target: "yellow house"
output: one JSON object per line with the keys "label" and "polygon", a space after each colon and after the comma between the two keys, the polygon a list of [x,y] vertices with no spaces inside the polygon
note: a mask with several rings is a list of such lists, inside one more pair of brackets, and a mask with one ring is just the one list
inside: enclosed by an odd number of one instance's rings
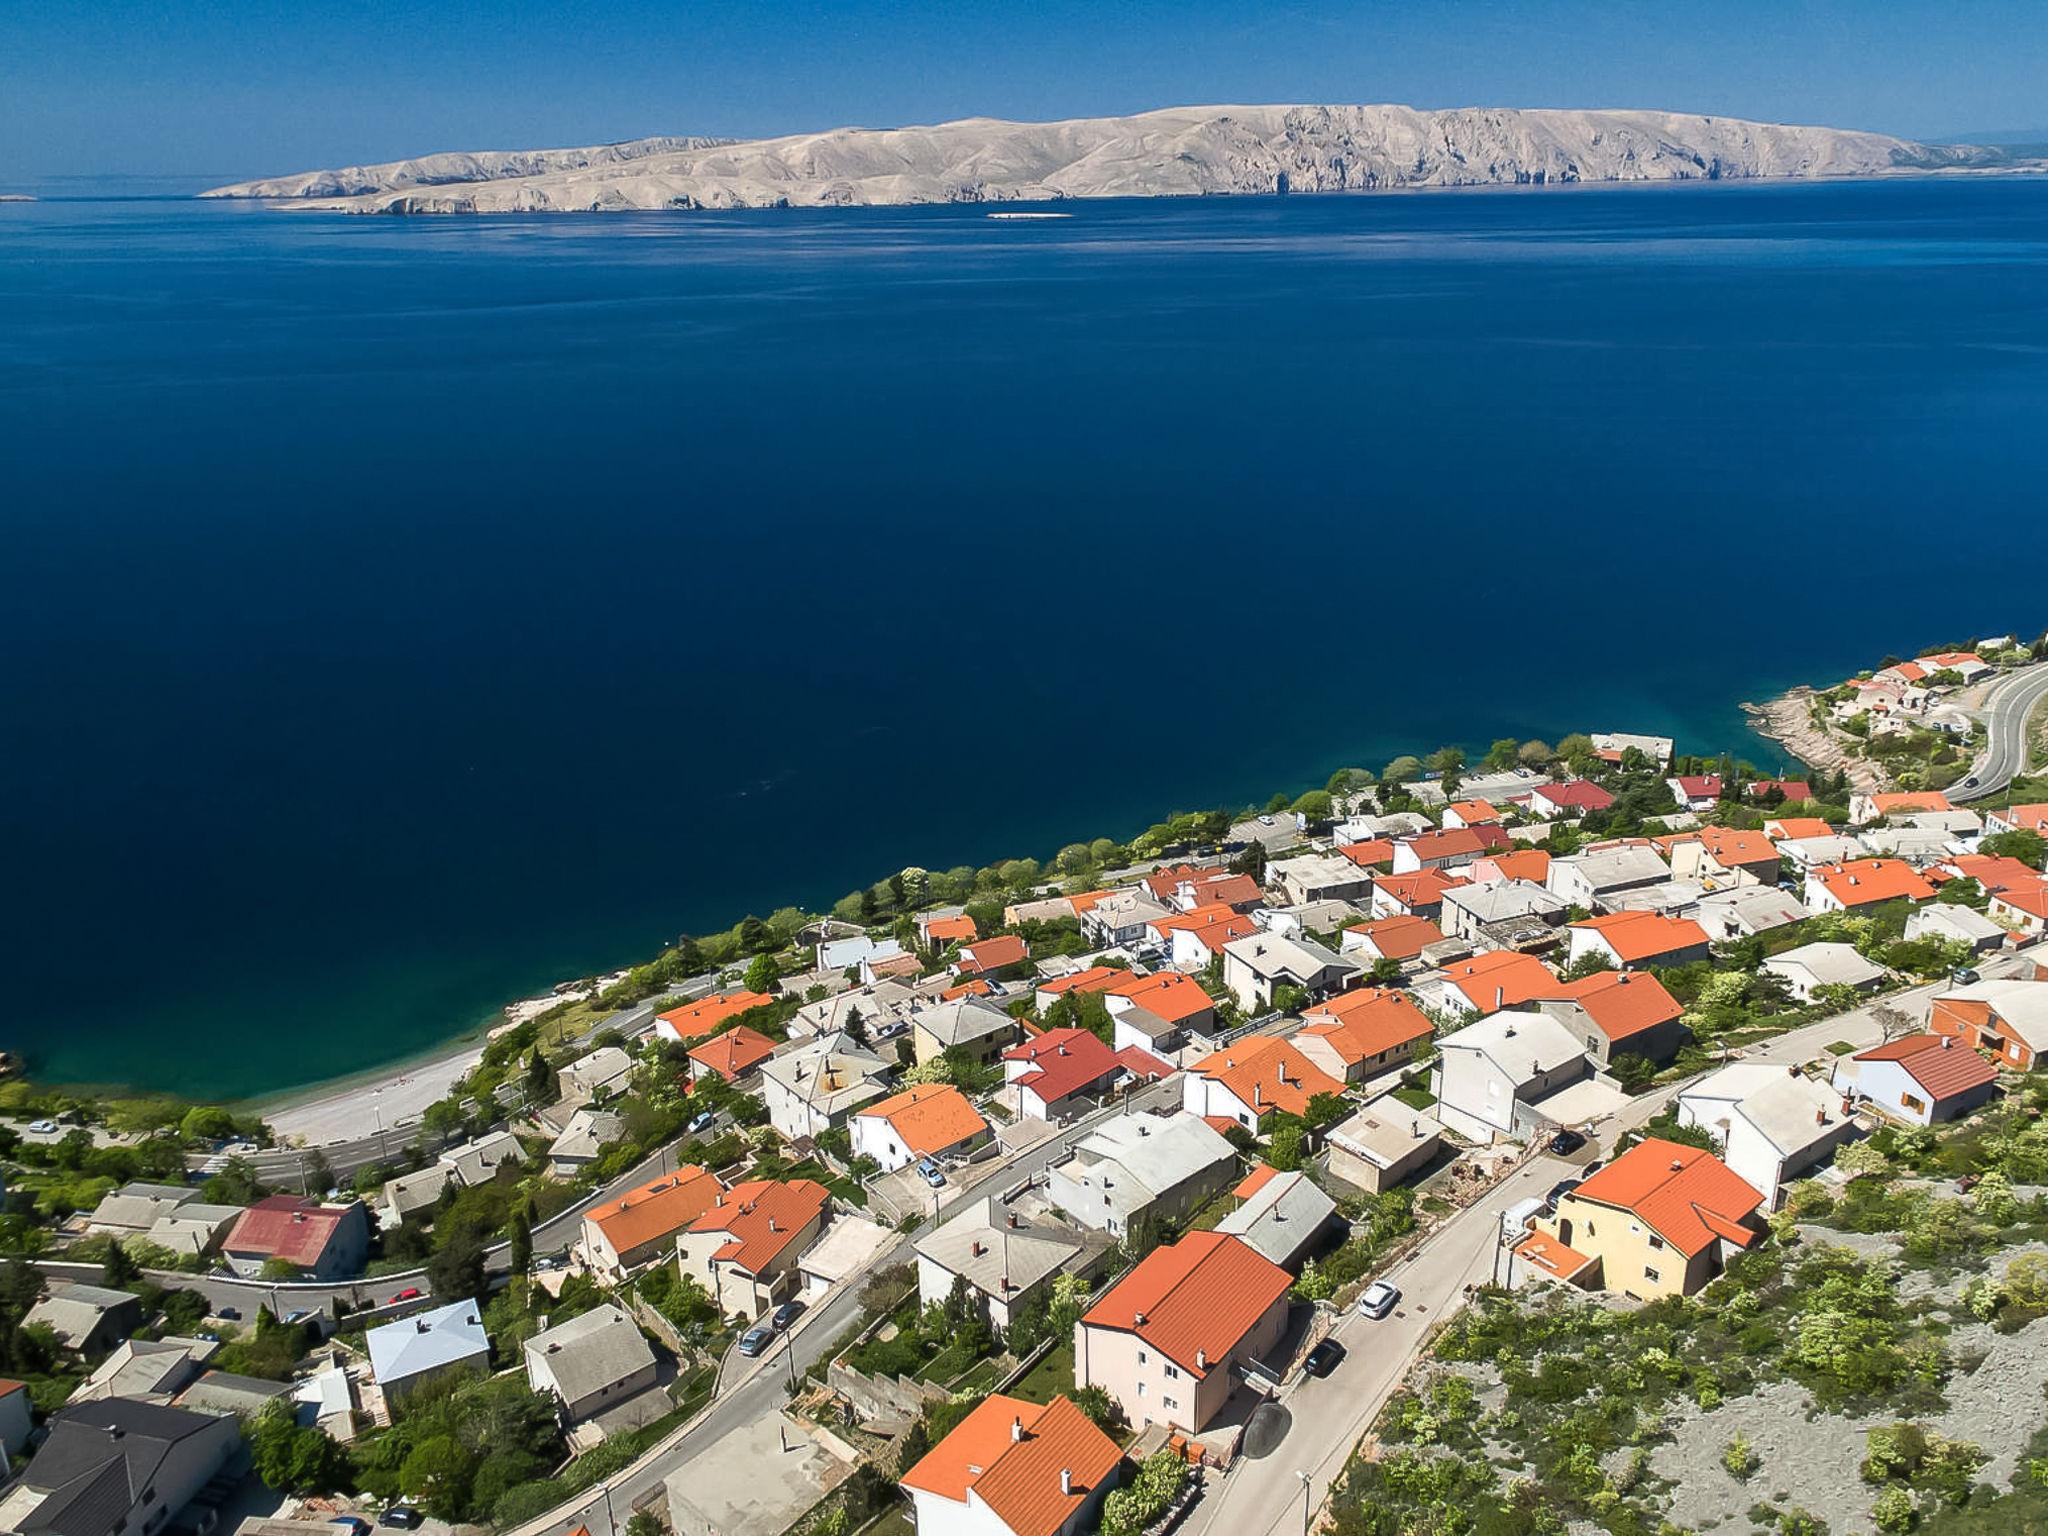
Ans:
{"label": "yellow house", "polygon": [[1516,1249],[1517,1257],[1539,1272],[1647,1300],[1692,1294],[1719,1272],[1725,1248],[1747,1249],[1761,1234],[1755,1216],[1763,1201],[1758,1192],[1712,1153],[1653,1137],[1637,1145],[1560,1198],[1553,1216],[1537,1219],[1534,1233]]}

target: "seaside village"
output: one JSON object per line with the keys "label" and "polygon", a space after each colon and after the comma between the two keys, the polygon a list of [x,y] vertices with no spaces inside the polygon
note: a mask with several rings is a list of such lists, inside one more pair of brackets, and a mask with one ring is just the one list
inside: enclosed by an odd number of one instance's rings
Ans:
{"label": "seaside village", "polygon": [[1968,794],[1984,689],[2028,672],[2036,653],[2008,642],[1888,665],[1799,707],[1839,766],[1769,771],[1620,731],[1404,759],[1250,813],[1181,815],[1134,841],[944,875],[909,869],[820,916],[777,914],[575,991],[495,1032],[445,1099],[388,1125],[368,1095],[353,1129],[310,1146],[223,1109],[9,1089],[0,1345],[0,1530],[79,1536],[466,1527],[549,1534],[1049,1536],[1091,1530],[1730,1530],[1907,1530],[2003,1490],[2048,1416],[2048,1152],[2037,1053],[2048,1048],[2048,779]]}

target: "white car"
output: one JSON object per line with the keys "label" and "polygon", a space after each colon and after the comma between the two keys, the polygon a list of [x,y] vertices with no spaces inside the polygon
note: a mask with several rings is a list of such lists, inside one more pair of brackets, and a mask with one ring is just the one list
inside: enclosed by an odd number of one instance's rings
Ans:
{"label": "white car", "polygon": [[1358,1311],[1365,1316],[1375,1320],[1382,1319],[1390,1313],[1398,1302],[1401,1294],[1398,1288],[1385,1280],[1376,1280],[1369,1285],[1361,1295],[1358,1304]]}

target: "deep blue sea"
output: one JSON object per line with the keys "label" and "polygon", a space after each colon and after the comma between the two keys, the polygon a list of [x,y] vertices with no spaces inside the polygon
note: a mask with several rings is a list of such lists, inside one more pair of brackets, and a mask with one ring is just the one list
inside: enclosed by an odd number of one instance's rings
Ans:
{"label": "deep blue sea", "polygon": [[792,902],[822,904],[907,862],[946,867],[1135,831],[1169,810],[1264,796],[1414,748],[1606,727],[1673,732],[1684,750],[1761,752],[1735,705],[1926,642],[2048,620],[2048,182],[2007,179],[1088,204],[1057,221],[996,221],[971,208],[400,221],[171,200],[0,204],[0,1038],[48,1079],[150,1083],[213,1096],[263,1093],[419,1051],[560,978],[640,958],[670,937]]}

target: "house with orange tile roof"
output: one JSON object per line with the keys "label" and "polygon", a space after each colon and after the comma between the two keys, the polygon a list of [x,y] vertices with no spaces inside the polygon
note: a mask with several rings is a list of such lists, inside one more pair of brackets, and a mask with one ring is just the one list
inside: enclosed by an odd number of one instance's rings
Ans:
{"label": "house with orange tile roof", "polygon": [[1687,1038],[1682,1007],[1652,972],[1599,971],[1573,982],[1559,982],[1550,996],[1535,999],[1538,1010],[1557,1019],[1584,1041],[1588,1056],[1605,1067],[1620,1055],[1636,1056],[1657,1064],[1671,1060]]}
{"label": "house with orange tile roof", "polygon": [[886,1173],[924,1159],[963,1155],[991,1139],[990,1127],[958,1087],[937,1083],[917,1085],[858,1111],[848,1121],[853,1155],[872,1155]]}
{"label": "house with orange tile roof", "polygon": [[1339,843],[1333,848],[1334,853],[1363,869],[1371,871],[1391,871],[1394,848],[1393,840],[1389,838],[1376,838],[1355,842]]}
{"label": "house with orange tile roof", "polygon": [[1375,875],[1369,909],[1372,917],[1413,916],[1435,920],[1440,916],[1443,894],[1448,890],[1469,882],[1463,874],[1430,869],[1408,874]]}
{"label": "house with orange tile roof", "polygon": [[1425,870],[1453,870],[1469,864],[1490,851],[1512,848],[1512,840],[1497,822],[1482,822],[1474,825],[1437,830],[1399,839],[1395,842],[1392,872],[1397,875],[1410,874]]}
{"label": "house with orange tile roof", "polygon": [[1306,1118],[1310,1101],[1319,1095],[1339,1095],[1345,1083],[1318,1067],[1293,1042],[1273,1036],[1250,1035],[1192,1064],[1184,1075],[1183,1108],[1190,1114],[1205,1117],[1226,1117],[1245,1128],[1255,1130],[1262,1116],[1274,1110]]}
{"label": "house with orange tile roof", "polygon": [[1928,1028],[1931,1033],[1956,1037],[1974,1048],[1988,1053],[1999,1066],[2018,1071],[2032,1071],[2042,1051],[2048,1050],[2048,983],[2020,977],[1980,981],[1960,986],[1931,1000]]}
{"label": "house with orange tile roof", "polygon": [[702,1284],[724,1314],[753,1318],[792,1297],[800,1281],[798,1259],[820,1238],[829,1219],[831,1195],[824,1185],[808,1179],[784,1181],[757,1179],[744,1181],[723,1192],[678,1235],[675,1251],[680,1272]]}
{"label": "house with orange tile roof", "polygon": [[1146,940],[1165,948],[1170,966],[1184,972],[1201,971],[1216,961],[1228,943],[1260,931],[1253,918],[1219,903],[1181,914],[1173,914],[1147,925]]}
{"label": "house with orange tile roof", "polygon": [[1140,1050],[1169,1058],[1181,1049],[1190,1037],[1213,1034],[1217,1025],[1214,1000],[1191,976],[1171,970],[1142,976],[1128,972],[1104,991],[1104,999],[1112,1020],[1111,1048]]}
{"label": "house with orange tile roof", "polygon": [[1140,882],[1154,900],[1173,911],[1190,912],[1206,906],[1221,905],[1243,912],[1258,904],[1262,897],[1259,882],[1251,876],[1222,867],[1198,867],[1186,864],[1154,871]]}
{"label": "house with orange tile roof", "polygon": [[1811,912],[1852,911],[1897,900],[1922,901],[1934,895],[1934,888],[1908,863],[1892,858],[1867,858],[1814,866],[1807,874],[1802,895]]}
{"label": "house with orange tile roof", "polygon": [[1597,1261],[1598,1272],[1582,1271],[1577,1280],[1645,1301],[1692,1294],[1720,1272],[1726,1254],[1751,1248],[1763,1232],[1757,1216],[1764,1197],[1711,1152],[1651,1137],[1632,1147],[1558,1199],[1554,1215],[1536,1218],[1535,1231],[1563,1248]]}
{"label": "house with orange tile roof", "polygon": [[1985,892],[1995,894],[2016,885],[2023,885],[2041,878],[2040,872],[2016,858],[2000,855],[1967,854],[1956,856],[1921,873],[1929,880],[1946,884],[1946,878],[1967,878],[1975,880]]}
{"label": "house with orange tile roof", "polygon": [[1987,833],[1994,834],[2022,830],[2048,835],[2048,803],[2030,803],[2015,805],[2001,809],[1987,811],[1985,817]]}
{"label": "house with orange tile roof", "polygon": [[1034,992],[1034,1011],[1042,1016],[1062,995],[1105,991],[1113,984],[1130,973],[1125,969],[1104,965],[1094,965],[1058,977],[1037,979]]}
{"label": "house with orange tile roof", "polygon": [[1771,805],[1809,802],[1816,799],[1810,781],[1803,779],[1767,779],[1751,781],[1745,785],[1745,794],[1753,802]]}
{"label": "house with orange tile roof", "polygon": [[1028,945],[1023,938],[1015,935],[1000,934],[962,946],[952,968],[956,975],[990,975],[1027,962],[1030,954]]}
{"label": "house with orange tile roof", "polygon": [[1849,808],[1850,823],[1862,826],[1892,815],[1905,815],[1917,812],[1942,812],[1955,809],[1946,794],[1936,791],[1912,792],[1860,792],[1852,796]]}
{"label": "house with orange tile roof", "polygon": [[1076,1325],[1074,1377],[1078,1386],[1103,1388],[1134,1427],[1161,1423],[1196,1434],[1218,1416],[1252,1362],[1260,1360],[1283,1338],[1292,1276],[1236,1237],[1213,1232],[1195,1232],[1174,1244],[1156,1248],[1088,1310]]}
{"label": "house with orange tile roof", "polygon": [[654,1024],[654,1033],[666,1041],[688,1045],[711,1034],[727,1021],[757,1007],[767,1006],[776,1000],[771,996],[742,989],[713,993],[701,999],[658,1015]]}
{"label": "house with orange tile roof", "polygon": [[1338,994],[1304,1013],[1304,1027],[1292,1038],[1303,1056],[1327,1074],[1346,1083],[1358,1083],[1396,1069],[1408,1061],[1431,1039],[1435,1027],[1414,1002],[1399,989],[1364,987]]}
{"label": "house with orange tile roof", "polygon": [[1570,963],[1590,954],[1599,956],[1617,969],[1642,966],[1676,966],[1710,958],[1710,944],[1705,930],[1693,919],[1669,917],[1643,910],[1628,910],[1568,924]]}
{"label": "house with orange tile roof", "polygon": [[1984,1104],[1994,1093],[1997,1070],[1964,1039],[1951,1034],[1922,1033],[1895,1040],[1837,1061],[1832,1084],[1848,1098],[1873,1105],[1906,1122],[1923,1126],[1959,1118]]}
{"label": "house with orange tile roof", "polygon": [[1339,953],[1369,964],[1385,959],[1403,964],[1415,960],[1426,947],[1442,942],[1445,936],[1438,924],[1426,918],[1409,916],[1373,919],[1347,928],[1340,937]]}
{"label": "house with orange tile roof", "polygon": [[1488,800],[1480,798],[1448,802],[1442,813],[1442,826],[1447,829],[1459,829],[1485,824],[1496,824],[1504,821],[1503,813]]}
{"label": "house with orange tile roof", "polygon": [[1434,977],[1416,986],[1423,1004],[1459,1014],[1485,1016],[1504,1009],[1518,1008],[1557,985],[1556,973],[1535,955],[1513,950],[1491,950],[1446,966]]}
{"label": "house with orange tile roof", "polygon": [[586,1265],[600,1275],[617,1280],[653,1259],[667,1257],[676,1237],[717,1200],[724,1189],[715,1175],[701,1167],[685,1165],[589,1209],[583,1216],[579,1249]]}
{"label": "house with orange tile roof", "polygon": [[747,1076],[773,1055],[776,1047],[774,1041],[745,1025],[737,1025],[689,1049],[690,1073],[693,1080],[714,1075],[728,1083],[734,1083]]}
{"label": "house with orange tile roof", "polygon": [[974,918],[962,912],[931,912],[918,915],[917,924],[921,947],[930,950],[942,949],[955,944],[973,942],[978,936],[978,927]]}
{"label": "house with orange tile roof", "polygon": [[1764,822],[1763,831],[1765,836],[1776,842],[1832,837],[1835,831],[1824,818],[1795,816],[1771,818]]}
{"label": "house with orange tile roof", "polygon": [[1520,880],[1542,885],[1547,881],[1552,855],[1541,849],[1518,849],[1511,851],[1491,852],[1473,861],[1464,872],[1474,884],[1494,884]]}
{"label": "house with orange tile roof", "polygon": [[1700,813],[1710,810],[1717,804],[1722,795],[1723,781],[1718,772],[1709,774],[1679,775],[1666,779],[1666,785],[1682,810]]}
{"label": "house with orange tile roof", "polygon": [[978,1404],[953,1430],[903,1474],[899,1483],[912,1502],[918,1536],[1078,1536],[1099,1526],[1102,1498],[1116,1485],[1122,1460],[1120,1448],[1063,1395],[1043,1405],[994,1393]]}
{"label": "house with orange tile roof", "polygon": [[1987,915],[1994,921],[2018,933],[2035,936],[2048,930],[2048,881],[2037,878],[2029,881],[2017,881],[1993,895],[1987,909]]}
{"label": "house with orange tile roof", "polygon": [[1780,856],[1774,842],[1761,832],[1720,827],[1707,827],[1655,839],[1669,860],[1673,879],[1693,881],[1714,890],[1734,884],[1760,884],[1775,887],[1780,877]]}

